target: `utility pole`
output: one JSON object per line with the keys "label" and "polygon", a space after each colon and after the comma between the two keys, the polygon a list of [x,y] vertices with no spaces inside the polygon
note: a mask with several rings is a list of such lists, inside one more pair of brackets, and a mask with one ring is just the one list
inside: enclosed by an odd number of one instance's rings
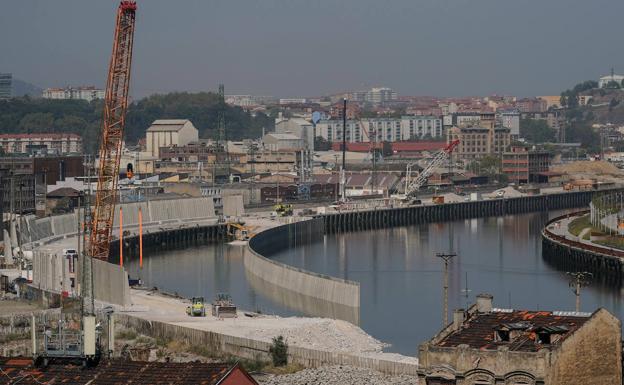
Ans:
{"label": "utility pole", "polygon": [[443,327],[447,327],[445,326],[448,325],[448,269],[449,263],[456,254],[454,253],[437,253],[435,256],[442,259],[444,263],[444,295],[443,318]]}
{"label": "utility pole", "polygon": [[226,104],[225,101],[224,85],[220,83],[218,92],[219,100],[218,125],[218,146],[219,151],[222,151],[223,161],[226,163],[228,178],[231,172],[230,165],[230,161],[228,149],[226,130],[225,117]]}
{"label": "utility pole", "polygon": [[341,195],[342,201],[346,201],[346,185],[345,181],[346,161],[346,133],[347,127],[346,128],[347,119],[347,100],[346,96],[343,100],[343,118],[342,143],[343,141],[342,150],[342,166],[340,179],[341,185]]}
{"label": "utility pole", "polygon": [[591,283],[591,279],[593,276],[593,274],[589,272],[568,272],[566,273],[570,278],[569,286],[573,289],[572,290],[576,297],[576,305],[575,310],[577,313],[580,312],[580,297],[581,287],[587,286]]}

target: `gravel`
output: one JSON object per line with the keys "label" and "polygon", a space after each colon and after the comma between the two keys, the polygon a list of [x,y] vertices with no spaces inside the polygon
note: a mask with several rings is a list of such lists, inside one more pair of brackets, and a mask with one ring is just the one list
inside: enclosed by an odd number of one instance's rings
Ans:
{"label": "gravel", "polygon": [[261,385],[314,385],[318,384],[363,385],[416,385],[419,383],[416,377],[407,375],[391,376],[367,369],[345,366],[326,366],[314,369],[306,369],[292,374],[271,376],[259,380]]}

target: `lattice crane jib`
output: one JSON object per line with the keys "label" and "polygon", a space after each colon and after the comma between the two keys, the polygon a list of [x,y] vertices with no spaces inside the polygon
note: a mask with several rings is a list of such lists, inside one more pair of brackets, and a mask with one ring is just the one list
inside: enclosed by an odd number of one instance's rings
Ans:
{"label": "lattice crane jib", "polygon": [[90,241],[90,253],[92,257],[108,260],[110,240],[118,192],[117,188],[123,137],[128,100],[135,22],[135,15],[137,7],[135,1],[121,1],[118,8],[112,53],[108,73],[99,156],[99,168],[95,207],[92,219]]}
{"label": "lattice crane jib", "polygon": [[415,178],[412,177],[412,167],[416,164],[408,164],[407,169],[406,178],[405,195],[408,197],[415,196],[418,191],[425,183],[434,170],[445,162],[446,162],[452,152],[460,144],[459,140],[454,140],[448,144],[445,148],[436,153],[433,158]]}

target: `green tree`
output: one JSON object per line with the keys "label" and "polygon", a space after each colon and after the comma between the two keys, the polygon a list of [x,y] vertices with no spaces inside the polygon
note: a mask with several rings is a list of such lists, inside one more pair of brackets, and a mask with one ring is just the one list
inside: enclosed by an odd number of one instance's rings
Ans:
{"label": "green tree", "polygon": [[314,149],[320,151],[327,151],[331,149],[331,142],[320,136],[316,136],[314,140]]}
{"label": "green tree", "polygon": [[524,138],[528,141],[532,143],[541,143],[553,141],[555,140],[555,131],[549,127],[545,120],[527,119],[521,119],[520,124],[520,136]]}
{"label": "green tree", "polygon": [[269,352],[272,358],[273,365],[276,367],[284,366],[287,365],[288,355],[288,346],[285,341],[282,335],[272,338],[272,344],[269,348]]}
{"label": "green tree", "polygon": [[19,129],[23,132],[30,133],[43,132],[48,131],[53,129],[54,123],[54,117],[52,113],[33,112],[25,115],[19,122]]}

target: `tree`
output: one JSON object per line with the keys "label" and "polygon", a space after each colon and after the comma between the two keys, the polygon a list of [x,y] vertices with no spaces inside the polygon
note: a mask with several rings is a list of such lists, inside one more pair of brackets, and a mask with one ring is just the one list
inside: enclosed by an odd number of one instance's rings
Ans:
{"label": "tree", "polygon": [[331,142],[320,136],[316,136],[314,139],[314,149],[320,151],[326,151],[331,150]]}
{"label": "tree", "polygon": [[545,120],[527,119],[521,119],[520,124],[520,136],[524,138],[528,141],[532,143],[541,143],[553,141],[555,140],[555,131],[549,127]]}
{"label": "tree", "polygon": [[610,80],[605,86],[605,88],[612,89],[620,89],[620,83],[617,82],[613,80]]}
{"label": "tree", "polygon": [[468,170],[478,175],[486,175],[490,176],[497,175],[500,170],[501,161],[499,157],[487,155],[479,159],[475,160],[468,165]]}
{"label": "tree", "polygon": [[280,335],[272,338],[272,344],[269,348],[269,352],[272,358],[273,365],[276,367],[283,366],[287,365],[288,353],[288,346],[284,340],[284,337]]}

